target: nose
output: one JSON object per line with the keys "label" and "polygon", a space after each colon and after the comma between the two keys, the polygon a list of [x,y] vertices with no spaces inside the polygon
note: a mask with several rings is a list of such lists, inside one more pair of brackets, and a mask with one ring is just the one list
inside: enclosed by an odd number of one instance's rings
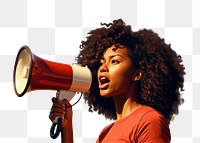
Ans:
{"label": "nose", "polygon": [[105,65],[100,66],[99,71],[102,72],[108,72],[108,69],[106,65],[104,64]]}

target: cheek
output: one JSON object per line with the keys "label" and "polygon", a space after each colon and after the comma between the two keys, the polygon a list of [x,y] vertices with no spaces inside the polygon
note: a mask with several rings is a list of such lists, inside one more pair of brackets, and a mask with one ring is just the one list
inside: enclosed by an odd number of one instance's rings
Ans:
{"label": "cheek", "polygon": [[121,85],[122,83],[122,85],[125,84],[127,85],[128,83],[129,85],[132,80],[132,72],[130,70],[126,70],[122,68],[115,70],[115,72],[113,71],[112,75],[111,73],[112,77],[112,80],[115,81],[116,81],[116,83]]}
{"label": "cheek", "polygon": [[113,73],[112,75],[112,79],[110,83],[109,89],[108,91],[110,96],[115,96],[125,94],[128,92],[131,87],[131,85],[132,81],[130,76],[125,72],[118,73],[115,77]]}
{"label": "cheek", "polygon": [[132,69],[128,67],[118,67],[120,68],[112,69],[114,70],[110,72],[114,74],[115,73],[117,77],[126,78],[130,78],[132,75]]}

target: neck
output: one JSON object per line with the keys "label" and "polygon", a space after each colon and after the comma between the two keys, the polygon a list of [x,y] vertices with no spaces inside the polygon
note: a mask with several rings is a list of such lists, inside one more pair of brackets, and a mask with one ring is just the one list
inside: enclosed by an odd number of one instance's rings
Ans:
{"label": "neck", "polygon": [[122,95],[114,96],[113,99],[115,103],[116,114],[117,116],[117,121],[129,115],[137,109],[142,106],[140,103],[136,103],[138,102],[134,99],[135,95],[135,92],[127,92],[127,93]]}

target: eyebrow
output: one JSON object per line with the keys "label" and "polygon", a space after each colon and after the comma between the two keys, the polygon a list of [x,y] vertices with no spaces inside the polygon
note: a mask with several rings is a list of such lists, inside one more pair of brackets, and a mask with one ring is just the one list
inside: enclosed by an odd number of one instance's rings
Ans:
{"label": "eyebrow", "polygon": [[[114,57],[118,56],[124,59],[124,57],[123,56],[119,54],[114,54],[116,55],[109,55],[108,59],[112,59]],[[105,60],[105,58],[103,56],[99,59],[101,60]]]}

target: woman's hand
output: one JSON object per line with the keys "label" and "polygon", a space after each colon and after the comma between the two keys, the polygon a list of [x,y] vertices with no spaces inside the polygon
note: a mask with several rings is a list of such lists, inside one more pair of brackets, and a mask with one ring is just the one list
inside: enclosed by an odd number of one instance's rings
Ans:
{"label": "woman's hand", "polygon": [[52,122],[54,121],[56,117],[61,117],[63,118],[62,127],[62,128],[66,128],[67,126],[67,124],[71,124],[72,122],[72,107],[68,100],[65,99],[63,100],[62,101],[54,97],[55,98],[52,98],[53,105],[52,106],[49,117]]}
{"label": "woman's hand", "polygon": [[52,122],[54,121],[56,117],[62,117],[63,119],[61,126],[61,142],[64,143],[73,143],[73,135],[72,118],[72,107],[68,100],[65,99],[63,100],[62,101],[54,97],[55,98],[52,98],[53,105],[52,106],[49,117]]}

